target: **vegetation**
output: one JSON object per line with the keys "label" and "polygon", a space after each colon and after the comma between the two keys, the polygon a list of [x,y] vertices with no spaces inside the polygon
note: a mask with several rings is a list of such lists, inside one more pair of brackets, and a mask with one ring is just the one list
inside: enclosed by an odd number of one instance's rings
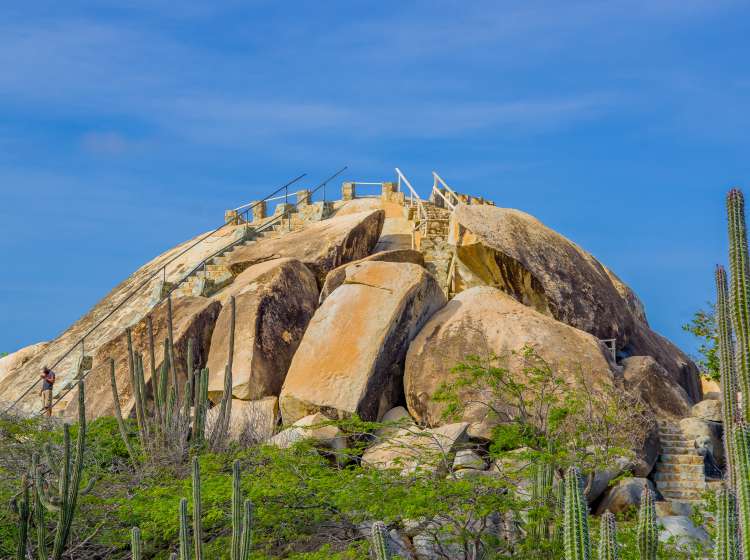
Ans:
{"label": "vegetation", "polygon": [[719,364],[718,333],[714,310],[715,306],[709,302],[706,309],[700,309],[694,313],[693,317],[689,323],[683,325],[682,329],[696,337],[699,341],[698,352],[698,356],[694,357],[695,361],[704,377],[718,382],[720,378]]}

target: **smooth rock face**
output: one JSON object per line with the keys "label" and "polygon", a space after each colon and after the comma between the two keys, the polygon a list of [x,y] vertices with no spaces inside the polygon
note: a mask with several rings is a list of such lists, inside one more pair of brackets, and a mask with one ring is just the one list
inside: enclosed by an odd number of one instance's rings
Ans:
{"label": "smooth rock face", "polygon": [[681,387],[655,359],[649,356],[633,356],[622,361],[625,386],[639,396],[651,409],[657,417],[667,419],[678,419],[689,415],[691,407],[691,401],[685,390]]}
{"label": "smooth rock face", "polygon": [[[187,358],[188,340],[193,339],[193,361],[197,368],[205,363],[210,347],[212,332],[221,307],[219,302],[200,297],[183,297],[172,301],[175,360],[180,393],[181,395],[187,378]],[[110,379],[109,359],[114,358],[118,390],[123,416],[129,416],[134,407],[128,365],[127,336],[125,332],[99,347],[93,359],[93,367],[86,381],[86,405],[87,415],[92,418],[114,413]],[[167,306],[165,301],[151,312],[155,343],[155,366],[158,374],[164,358],[164,340],[167,336]],[[147,391],[151,395],[151,365],[148,342],[147,322],[145,318],[132,327],[133,350],[144,355],[144,375]],[[77,399],[73,398],[65,411],[65,416],[70,417],[77,415]]]}
{"label": "smooth rock face", "polygon": [[290,447],[296,443],[309,439],[315,440],[320,445],[334,449],[341,449],[346,447],[346,439],[340,429],[330,423],[330,419],[319,413],[304,417],[298,420],[290,427],[278,433],[269,440],[269,444],[282,448],[286,448]]}
{"label": "smooth rock face", "polygon": [[236,314],[233,367],[233,397],[244,400],[253,400],[268,396],[278,396],[290,363],[317,305],[318,291],[315,277],[306,266],[296,259],[277,259],[252,266],[240,274],[226,291],[221,294],[226,303],[218,317],[211,341],[211,349],[208,357],[209,379],[209,397],[217,402],[223,393],[225,368],[228,358],[228,344],[230,332],[231,310],[228,300],[231,294],[235,297]]}
{"label": "smooth rock face", "polygon": [[706,399],[694,405],[689,414],[694,417],[709,421],[721,423],[723,419],[722,416],[721,400],[710,399]]}
{"label": "smooth rock face", "polygon": [[648,327],[642,305],[633,292],[592,256],[561,235],[548,228],[530,215],[516,210],[484,205],[462,205],[457,207],[451,217],[449,240],[456,247],[457,263],[456,291],[479,285],[494,286],[510,294],[519,301],[547,315],[602,339],[616,338],[618,351],[626,356],[647,355],[654,357],[687,392],[693,402],[701,399],[701,389],[697,367],[683,352]]}
{"label": "smooth rock face", "polygon": [[657,521],[661,524],[662,528],[659,534],[659,540],[665,543],[675,538],[675,544],[685,550],[694,550],[696,543],[700,543],[704,545],[710,545],[710,535],[701,527],[696,527],[689,516],[668,516],[660,517]]}
{"label": "smooth rock face", "polygon": [[[29,362],[35,355],[44,350],[48,343],[44,342],[39,343],[27,346],[15,352],[11,353],[4,357],[0,358],[0,382],[12,371],[19,368],[23,368],[25,364]],[[42,372],[37,372],[38,374]]]}
{"label": "smooth rock face", "polygon": [[[500,290],[489,287],[475,287],[460,293],[430,319],[411,344],[407,355],[404,380],[407,406],[412,416],[419,422],[431,426],[440,425],[444,420],[442,416],[445,404],[433,401],[432,396],[439,387],[455,378],[450,369],[470,355],[487,355],[493,353],[504,358],[502,365],[520,376],[523,366],[521,357],[510,354],[529,344],[561,375],[572,380],[580,371],[588,381],[596,383],[611,383],[612,373],[605,349],[593,336],[555,320],[524,305]],[[486,406],[478,405],[465,411],[463,419],[474,426],[483,424],[487,435],[497,420],[493,418],[488,422]],[[481,401],[483,396],[465,391],[462,399]]]}
{"label": "smooth rock face", "polygon": [[481,470],[485,470],[487,466],[484,460],[475,452],[469,449],[464,449],[457,451],[454,461],[453,466],[454,471],[465,469]]}
{"label": "smooth rock face", "polygon": [[355,413],[365,420],[376,420],[397,403],[402,390],[402,364],[409,343],[433,313],[445,305],[445,297],[435,279],[421,266],[406,263],[364,262],[348,269],[345,283],[329,296],[315,314],[294,357],[281,392],[280,401],[283,420],[288,423],[319,410],[331,418],[347,417]]}
{"label": "smooth rock face", "polygon": [[266,239],[239,248],[232,252],[226,264],[235,275],[255,264],[272,259],[286,257],[299,259],[313,272],[321,287],[328,272],[341,265],[368,256],[376,244],[382,229],[384,218],[384,210],[372,210],[333,218],[314,223],[301,230],[288,233],[279,238]]}
{"label": "smooth rock face", "polygon": [[389,250],[375,253],[364,258],[338,267],[329,272],[326,277],[320,296],[321,303],[326,299],[331,292],[344,283],[346,276],[346,268],[362,262],[373,261],[410,263],[424,266],[424,257],[420,251],[409,249],[401,249],[399,250]]}
{"label": "smooth rock face", "polygon": [[[280,419],[280,415],[277,397],[266,397],[262,399],[251,401],[232,399],[229,427],[229,440],[248,445],[265,441],[273,436]],[[221,408],[216,406],[207,411],[206,432],[210,434],[217,419]]]}
{"label": "smooth rock face", "polygon": [[399,469],[402,474],[412,473],[417,469],[441,472],[447,472],[453,463],[453,456],[456,451],[456,446],[466,441],[468,423],[455,423],[431,429],[409,428],[401,429],[391,437],[368,448],[362,456],[362,464],[379,469]]}
{"label": "smooth rock face", "polygon": [[640,503],[641,495],[647,485],[652,492],[656,493],[655,487],[649,479],[643,478],[626,478],[621,480],[614,486],[609,488],[604,494],[600,501],[596,510],[596,515],[600,515],[608,511],[615,514],[623,512],[633,506],[638,507]]}

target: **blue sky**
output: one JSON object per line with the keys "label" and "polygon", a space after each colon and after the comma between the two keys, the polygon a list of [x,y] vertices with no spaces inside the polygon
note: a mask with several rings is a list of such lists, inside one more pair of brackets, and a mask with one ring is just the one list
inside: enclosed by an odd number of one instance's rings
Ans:
{"label": "blue sky", "polygon": [[750,182],[750,10],[744,2],[685,0],[586,2],[299,2],[31,1],[4,5],[0,29],[0,274],[0,350],[7,351],[57,335],[132,271],[163,250],[220,222],[224,209],[252,200],[302,171],[317,179],[348,163],[350,180],[390,179],[393,167],[402,167],[417,188],[426,193],[434,168],[457,190],[485,195],[502,205],[526,210],[584,247],[617,272],[644,300],[652,325],[690,351],[694,345],[679,327],[712,296],[712,265],[725,259],[724,191]]}

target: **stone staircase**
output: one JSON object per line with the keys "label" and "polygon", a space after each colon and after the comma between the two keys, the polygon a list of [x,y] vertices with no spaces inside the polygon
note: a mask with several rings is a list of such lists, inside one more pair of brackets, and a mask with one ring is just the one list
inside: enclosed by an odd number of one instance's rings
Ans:
{"label": "stone staircase", "polygon": [[661,446],[661,453],[655,466],[653,478],[657,489],[666,500],[671,503],[671,508],[674,513],[688,511],[695,505],[700,504],[703,500],[703,495],[708,488],[704,468],[704,459],[695,448],[692,441],[685,436],[677,424],[661,423],[659,427]]}
{"label": "stone staircase", "polygon": [[449,296],[450,284],[449,274],[453,256],[453,248],[448,242],[449,224],[451,211],[447,209],[425,201],[423,204],[427,215],[426,232],[420,241],[419,250],[423,253],[426,268],[436,277],[445,294]]}

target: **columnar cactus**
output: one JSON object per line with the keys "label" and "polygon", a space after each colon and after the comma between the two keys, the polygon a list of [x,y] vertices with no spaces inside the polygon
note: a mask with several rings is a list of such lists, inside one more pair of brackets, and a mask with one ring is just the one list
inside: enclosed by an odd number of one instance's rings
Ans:
{"label": "columnar cactus", "polygon": [[192,466],[193,514],[193,533],[195,560],[203,560],[202,527],[201,489],[199,460],[197,456],[193,457]]}
{"label": "columnar cactus", "polygon": [[619,556],[618,551],[618,546],[616,538],[616,526],[614,514],[608,511],[601,518],[599,546],[598,549],[598,560],[618,560]]}
{"label": "columnar cactus", "polygon": [[564,530],[565,560],[590,560],[591,552],[587,514],[587,506],[583,495],[580,471],[577,467],[570,467],[565,478]]}
{"label": "columnar cactus", "polygon": [[243,500],[241,487],[240,462],[235,459],[233,466],[232,507],[232,539],[231,560],[248,560],[249,558],[252,540],[252,503],[248,500]]}
{"label": "columnar cactus", "polygon": [[180,500],[179,511],[179,560],[191,560],[189,531],[188,526],[188,501],[185,497]]}
{"label": "columnar cactus", "polygon": [[658,538],[656,522],[655,500],[652,492],[648,486],[645,486],[641,495],[637,532],[638,540],[638,545],[641,560],[656,560],[656,556],[658,547]]}
{"label": "columnar cactus", "polygon": [[734,494],[729,488],[723,488],[717,492],[716,500],[717,504],[716,519],[716,540],[714,550],[714,556],[715,560],[739,560],[739,548],[737,528],[736,501]]}
{"label": "columnar cactus", "polygon": [[372,549],[376,560],[391,560],[391,555],[388,544],[388,532],[384,523],[380,521],[377,521],[373,523],[371,531]]}
{"label": "columnar cactus", "polygon": [[33,484],[33,493],[34,521],[36,528],[36,534],[37,556],[38,560],[47,560],[46,531],[45,508],[42,501],[43,485],[42,475],[39,465],[39,454],[33,452],[31,466],[31,473]]}
{"label": "columnar cactus", "polygon": [[26,556],[28,540],[28,533],[30,518],[30,506],[29,501],[30,497],[28,476],[24,475],[21,481],[20,502],[17,506],[19,519],[18,524],[18,542],[16,556],[16,560],[25,560]]}
{"label": "columnar cactus", "polygon": [[132,560],[142,560],[142,545],[140,529],[137,527],[133,527],[131,531],[131,550]]}
{"label": "columnar cactus", "polygon": [[723,423],[724,429],[724,445],[726,450],[727,476],[730,487],[734,487],[735,474],[733,432],[735,423],[737,419],[737,394],[738,388],[736,375],[734,347],[732,332],[726,272],[723,267],[717,266],[715,275],[717,299],[715,316],[718,335],[718,341]]}
{"label": "columnar cactus", "polygon": [[735,462],[736,475],[735,486],[738,516],[740,550],[745,558],[750,557],[750,426],[743,422],[736,425],[734,430]]}
{"label": "columnar cactus", "polygon": [[[737,345],[736,351],[738,379],[738,385],[744,395],[750,395],[750,264],[748,258],[748,245],[745,218],[744,195],[739,189],[732,189],[727,196],[728,231],[729,235],[729,254],[731,278],[730,277],[732,319]],[[746,421],[750,421],[750,407],[746,401],[743,405],[742,415]]]}
{"label": "columnar cactus", "polygon": [[[531,495],[533,507],[539,508],[539,511],[549,512],[549,508],[552,495],[554,480],[554,468],[548,464],[538,464],[535,468],[534,477],[532,482]],[[544,516],[538,515],[531,528],[533,537],[538,540],[548,541],[552,536],[552,526],[549,514],[545,514]]]}
{"label": "columnar cactus", "polygon": [[115,371],[115,364],[114,359],[110,358],[110,381],[113,398],[114,412],[121,438],[123,441],[129,456],[133,464],[137,464],[137,458],[129,438],[127,429],[122,414],[117,386]]}

